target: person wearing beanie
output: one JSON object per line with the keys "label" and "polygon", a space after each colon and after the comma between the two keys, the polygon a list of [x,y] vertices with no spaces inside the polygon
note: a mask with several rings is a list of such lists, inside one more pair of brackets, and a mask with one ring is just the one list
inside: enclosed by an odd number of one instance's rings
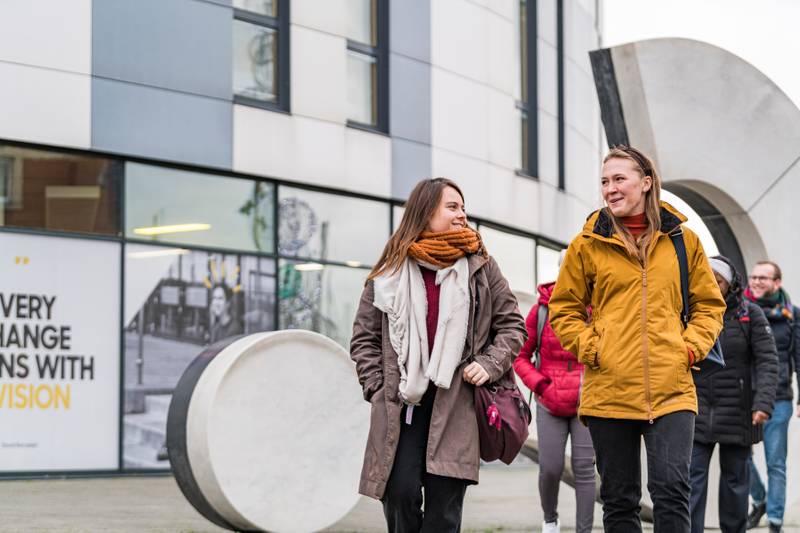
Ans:
{"label": "person wearing beanie", "polygon": [[766,317],[759,306],[743,298],[743,281],[732,264],[725,256],[716,256],[709,259],[712,270],[727,305],[720,339],[725,361],[724,367],[710,361],[701,361],[693,375],[698,397],[698,414],[695,420],[694,439],[690,471],[691,494],[690,498],[691,532],[698,533],[704,532],[706,500],[710,459],[715,447],[719,445],[719,460],[721,473],[719,483],[719,525],[723,533],[744,533],[747,521],[749,460],[752,445],[762,440],[764,422],[771,416],[777,383],[777,357],[775,345]]}
{"label": "person wearing beanie", "polygon": [[[778,382],[772,417],[764,426],[764,449],[767,467],[767,488],[754,465],[750,461],[750,495],[753,501],[753,507],[748,518],[748,529],[757,526],[762,516],[766,513],[771,531],[781,531],[785,507],[786,493],[786,461],[788,449],[788,428],[793,409],[792,373],[797,371],[800,384],[800,310],[793,305],[789,296],[782,286],[782,271],[776,263],[767,260],[757,262],[750,274],[748,287],[744,293],[745,298],[759,306],[766,316],[775,339],[778,361]],[[796,414],[800,417],[800,406]]]}

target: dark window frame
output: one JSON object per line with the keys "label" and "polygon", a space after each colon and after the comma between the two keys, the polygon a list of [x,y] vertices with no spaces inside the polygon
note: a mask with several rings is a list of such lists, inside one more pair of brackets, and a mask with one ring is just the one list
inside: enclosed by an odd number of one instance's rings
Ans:
{"label": "dark window frame", "polygon": [[287,113],[291,113],[291,103],[290,94],[291,90],[290,75],[290,8],[291,2],[287,0],[277,0],[277,16],[275,17],[261,14],[233,7],[233,21],[240,21],[270,29],[277,33],[277,60],[276,69],[277,75],[276,94],[276,101],[269,102],[233,93],[233,103]]}
{"label": "dark window frame", "polygon": [[376,85],[375,89],[376,107],[376,124],[365,123],[348,118],[347,125],[354,128],[377,133],[389,134],[389,0],[373,0],[375,11],[375,46],[374,46],[347,38],[347,51],[356,53],[374,58],[376,63]]}
{"label": "dark window frame", "polygon": [[564,88],[565,84],[564,47],[564,7],[563,0],[557,0],[556,3],[557,8],[556,13],[557,69],[557,103],[558,125],[558,190],[565,191],[566,179],[565,142],[566,133],[565,116],[565,95]]}
{"label": "dark window frame", "polygon": [[[520,0],[520,6],[524,7],[526,18],[525,35],[526,53],[525,70],[527,74],[527,80],[524,89],[526,93],[521,95],[523,99],[517,102],[516,106],[520,113],[520,127],[523,134],[527,134],[527,149],[521,138],[522,164],[516,175],[539,180],[539,150],[538,103],[539,99],[538,86],[538,0]],[[522,119],[526,120],[526,128],[522,126]]]}

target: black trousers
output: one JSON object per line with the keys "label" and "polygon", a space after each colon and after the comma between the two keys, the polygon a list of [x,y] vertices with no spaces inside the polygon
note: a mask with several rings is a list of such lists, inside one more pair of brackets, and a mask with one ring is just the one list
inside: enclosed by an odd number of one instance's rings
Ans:
{"label": "black trousers", "polygon": [[[749,489],[749,472],[748,459],[752,448],[748,446],[720,444],[719,455],[721,471],[719,489],[719,517],[721,532],[726,533],[744,533],[746,529]],[[690,475],[691,491],[690,504],[692,533],[700,533],[704,531],[709,465],[715,443],[706,444],[695,441],[692,452]]]}
{"label": "black trousers", "polygon": [[[433,384],[424,395],[420,406],[413,407],[411,426],[405,423],[407,407],[402,410],[401,431],[396,454],[392,469],[382,501],[389,533],[437,533],[460,532],[464,497],[467,484],[466,480],[434,475],[426,472],[426,453],[429,428],[436,388]],[[424,490],[424,513],[422,508]]]}
{"label": "black trousers", "polygon": [[601,498],[603,502],[603,523],[606,532],[625,533],[642,531],[640,519],[641,481],[640,447],[643,436],[647,455],[648,475],[648,488],[654,504],[654,532],[659,533],[690,533],[689,499],[690,493],[689,470],[694,430],[694,413],[687,411],[679,411],[655,419],[652,424],[646,421],[586,417],[595,450],[597,467],[601,478]]}

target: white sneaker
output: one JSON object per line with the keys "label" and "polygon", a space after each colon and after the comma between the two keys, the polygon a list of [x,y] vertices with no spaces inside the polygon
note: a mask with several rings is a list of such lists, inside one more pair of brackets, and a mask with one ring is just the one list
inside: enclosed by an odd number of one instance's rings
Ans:
{"label": "white sneaker", "polygon": [[542,533],[560,533],[560,522],[558,519],[554,522],[543,522],[542,527]]}

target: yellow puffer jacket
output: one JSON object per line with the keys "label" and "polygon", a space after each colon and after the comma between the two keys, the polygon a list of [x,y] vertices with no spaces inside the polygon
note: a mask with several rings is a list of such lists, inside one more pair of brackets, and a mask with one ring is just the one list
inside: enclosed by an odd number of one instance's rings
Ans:
{"label": "yellow puffer jacket", "polygon": [[[692,351],[699,362],[709,352],[722,328],[725,304],[697,235],[685,227],[683,231],[689,266],[690,320],[685,330],[680,317],[682,306],[679,266],[675,249],[668,233],[679,230],[686,218],[671,206],[662,201],[661,228],[651,244],[644,264],[629,255],[613,230],[610,218],[601,210],[591,214],[582,232],[569,244],[549,305],[551,325],[564,347],[586,365],[579,410],[580,416],[643,420],[652,420],[669,413],[684,410],[697,412],[697,399],[689,362],[688,350]],[[587,316],[587,305],[593,308],[591,322]]]}

